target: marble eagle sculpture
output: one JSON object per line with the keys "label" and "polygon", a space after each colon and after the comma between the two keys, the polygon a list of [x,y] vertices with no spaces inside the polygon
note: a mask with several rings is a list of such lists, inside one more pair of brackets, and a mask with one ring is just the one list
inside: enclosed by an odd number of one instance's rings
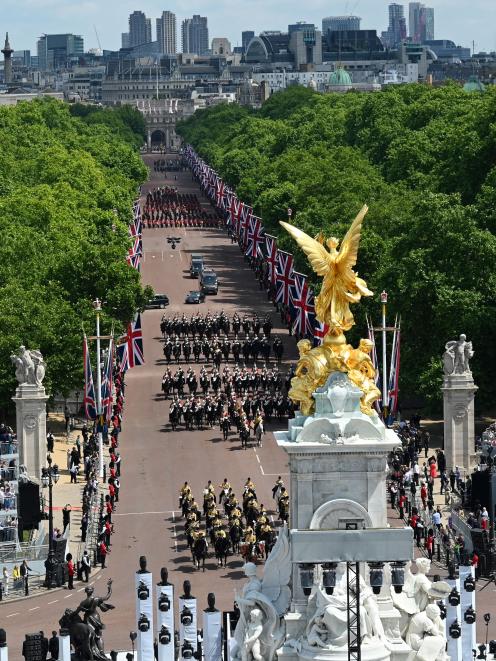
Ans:
{"label": "marble eagle sculpture", "polygon": [[350,303],[358,303],[362,296],[370,296],[374,294],[367,287],[366,282],[355,273],[352,268],[356,264],[363,220],[369,208],[364,205],[352,224],[341,243],[341,247],[338,251],[340,241],[333,236],[326,240],[321,233],[314,239],[292,225],[281,221],[280,223],[284,228],[296,241],[300,247],[306,254],[315,273],[323,278],[321,290],[315,301],[316,316],[319,321],[328,325],[330,334],[339,335],[348,330],[354,325],[354,319],[349,307]]}

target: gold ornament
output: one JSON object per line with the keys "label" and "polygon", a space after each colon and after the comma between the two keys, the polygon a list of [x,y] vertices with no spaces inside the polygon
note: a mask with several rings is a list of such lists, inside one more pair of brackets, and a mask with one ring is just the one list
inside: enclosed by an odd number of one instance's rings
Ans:
{"label": "gold ornament", "polygon": [[[347,373],[348,377],[363,393],[360,403],[361,411],[369,416],[373,414],[372,404],[382,396],[375,384],[375,371],[370,356],[373,345],[371,341],[362,339],[357,349],[346,343],[344,333],[354,325],[354,319],[349,307],[350,303],[356,303],[364,296],[372,295],[365,282],[351,269],[356,263],[363,219],[369,208],[365,204],[349,229],[338,252],[339,240],[332,237],[326,241],[321,232],[315,240],[295,227],[284,222],[280,223],[293,237],[306,254],[313,269],[323,280],[320,294],[316,299],[316,316],[319,321],[328,325],[329,329],[321,346],[314,348],[309,340],[298,341],[299,359],[291,385],[289,396],[292,400],[299,403],[300,409],[305,416],[314,412],[315,406],[313,395],[316,389],[324,385],[329,375],[336,371]],[[330,250],[328,252],[324,246],[324,242]]]}

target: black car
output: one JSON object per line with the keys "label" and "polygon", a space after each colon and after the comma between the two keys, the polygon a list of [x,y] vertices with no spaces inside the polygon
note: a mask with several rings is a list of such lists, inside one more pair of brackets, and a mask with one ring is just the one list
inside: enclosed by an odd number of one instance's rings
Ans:
{"label": "black car", "polygon": [[185,303],[190,304],[196,304],[203,303],[205,299],[205,295],[204,293],[197,290],[192,290],[187,294],[185,299]]}
{"label": "black car", "polygon": [[216,273],[211,270],[206,270],[206,269],[201,272],[200,277],[200,290],[205,294],[218,294],[218,279]]}
{"label": "black car", "polygon": [[146,306],[146,309],[162,309],[169,305],[169,299],[167,295],[163,294],[156,294],[153,298],[149,300]]}

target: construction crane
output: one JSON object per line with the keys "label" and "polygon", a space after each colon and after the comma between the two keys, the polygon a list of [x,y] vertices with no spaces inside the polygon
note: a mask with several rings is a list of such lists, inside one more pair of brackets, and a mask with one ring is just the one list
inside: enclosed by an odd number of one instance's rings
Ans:
{"label": "construction crane", "polygon": [[97,29],[95,24],[93,24],[94,29],[97,40],[98,45],[100,50],[100,51],[104,52],[103,51],[100,40]]}

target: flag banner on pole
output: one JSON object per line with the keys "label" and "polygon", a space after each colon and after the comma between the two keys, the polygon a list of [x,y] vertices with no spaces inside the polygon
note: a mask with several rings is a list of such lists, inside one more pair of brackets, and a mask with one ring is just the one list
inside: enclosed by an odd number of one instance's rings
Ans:
{"label": "flag banner on pole", "polygon": [[320,346],[323,342],[326,335],[329,331],[329,326],[319,321],[315,317],[314,333],[313,331],[314,342],[315,346]]}
{"label": "flag banner on pole", "polygon": [[230,223],[233,230],[237,231],[237,225],[236,220],[237,214],[238,200],[235,194],[232,193],[228,203],[227,210],[229,214]]}
{"label": "flag banner on pole", "polygon": [[97,415],[95,395],[95,391],[92,372],[87,338],[84,334],[83,349],[84,373],[85,386],[84,393],[84,400],[83,402],[86,419],[95,420]]}
{"label": "flag banner on pole", "polygon": [[140,313],[137,313],[135,320],[132,323],[128,324],[127,333],[120,339],[125,339],[125,343],[127,344],[127,368],[132,368],[144,364],[143,343],[143,339]]}
{"label": "flag banner on pole", "polygon": [[389,413],[394,416],[397,410],[398,405],[399,385],[400,357],[400,340],[401,336],[400,327],[398,322],[398,318],[395,319],[395,328],[393,336],[393,342],[390,369],[388,388],[388,393],[389,397],[388,408]]}
{"label": "flag banner on pole", "polygon": [[[366,318],[368,334],[368,338],[372,343],[371,359],[373,366],[375,370],[375,384],[382,394],[380,372],[378,362],[374,331],[371,319],[367,316]],[[382,411],[382,397],[374,402],[374,407],[380,415]]]}
{"label": "flag banner on pole", "polygon": [[306,276],[293,271],[294,279],[294,283],[291,288],[291,301],[294,312],[293,330],[301,336],[314,338],[315,311],[314,296],[313,292],[308,285]]}
{"label": "flag banner on pole", "polygon": [[225,188],[223,180],[218,177],[217,178],[215,186],[215,200],[217,207],[222,208],[224,199],[224,190]]}
{"label": "flag banner on pole", "polygon": [[107,356],[106,356],[104,365],[102,382],[101,386],[102,392],[101,390],[102,413],[104,417],[104,420],[109,421],[112,415],[112,408],[113,404],[112,391],[113,361],[113,340],[111,339],[109,344]]}
{"label": "flag banner on pole", "polygon": [[277,256],[278,251],[277,246],[277,239],[273,236],[267,234],[265,235],[266,245],[266,251],[267,255],[266,259],[268,267],[269,282],[274,286],[276,282]]}
{"label": "flag banner on pole", "polygon": [[261,251],[261,247],[264,237],[264,230],[261,223],[261,219],[253,215],[250,220],[246,235],[246,247],[245,254],[250,257],[255,258],[258,256]]}
{"label": "flag banner on pole", "polygon": [[249,205],[243,203],[239,227],[239,236],[242,246],[244,250],[246,249],[248,229],[250,223],[253,216],[252,209]]}
{"label": "flag banner on pole", "polygon": [[142,232],[142,220],[140,200],[136,200],[133,206],[133,220],[129,228],[129,232],[131,237],[141,236]]}
{"label": "flag banner on pole", "polygon": [[132,247],[128,249],[128,254],[126,257],[126,262],[134,268],[139,270],[142,254],[142,242],[141,235],[133,237],[134,239]]}
{"label": "flag banner on pole", "polygon": [[294,284],[293,267],[293,256],[285,251],[278,250],[278,255],[276,269],[276,287],[277,287],[275,300],[285,305],[289,305],[291,301],[291,288]]}
{"label": "flag banner on pole", "polygon": [[124,342],[116,347],[116,352],[117,358],[119,365],[119,372],[122,374],[126,372],[129,368],[128,349],[128,343]]}

